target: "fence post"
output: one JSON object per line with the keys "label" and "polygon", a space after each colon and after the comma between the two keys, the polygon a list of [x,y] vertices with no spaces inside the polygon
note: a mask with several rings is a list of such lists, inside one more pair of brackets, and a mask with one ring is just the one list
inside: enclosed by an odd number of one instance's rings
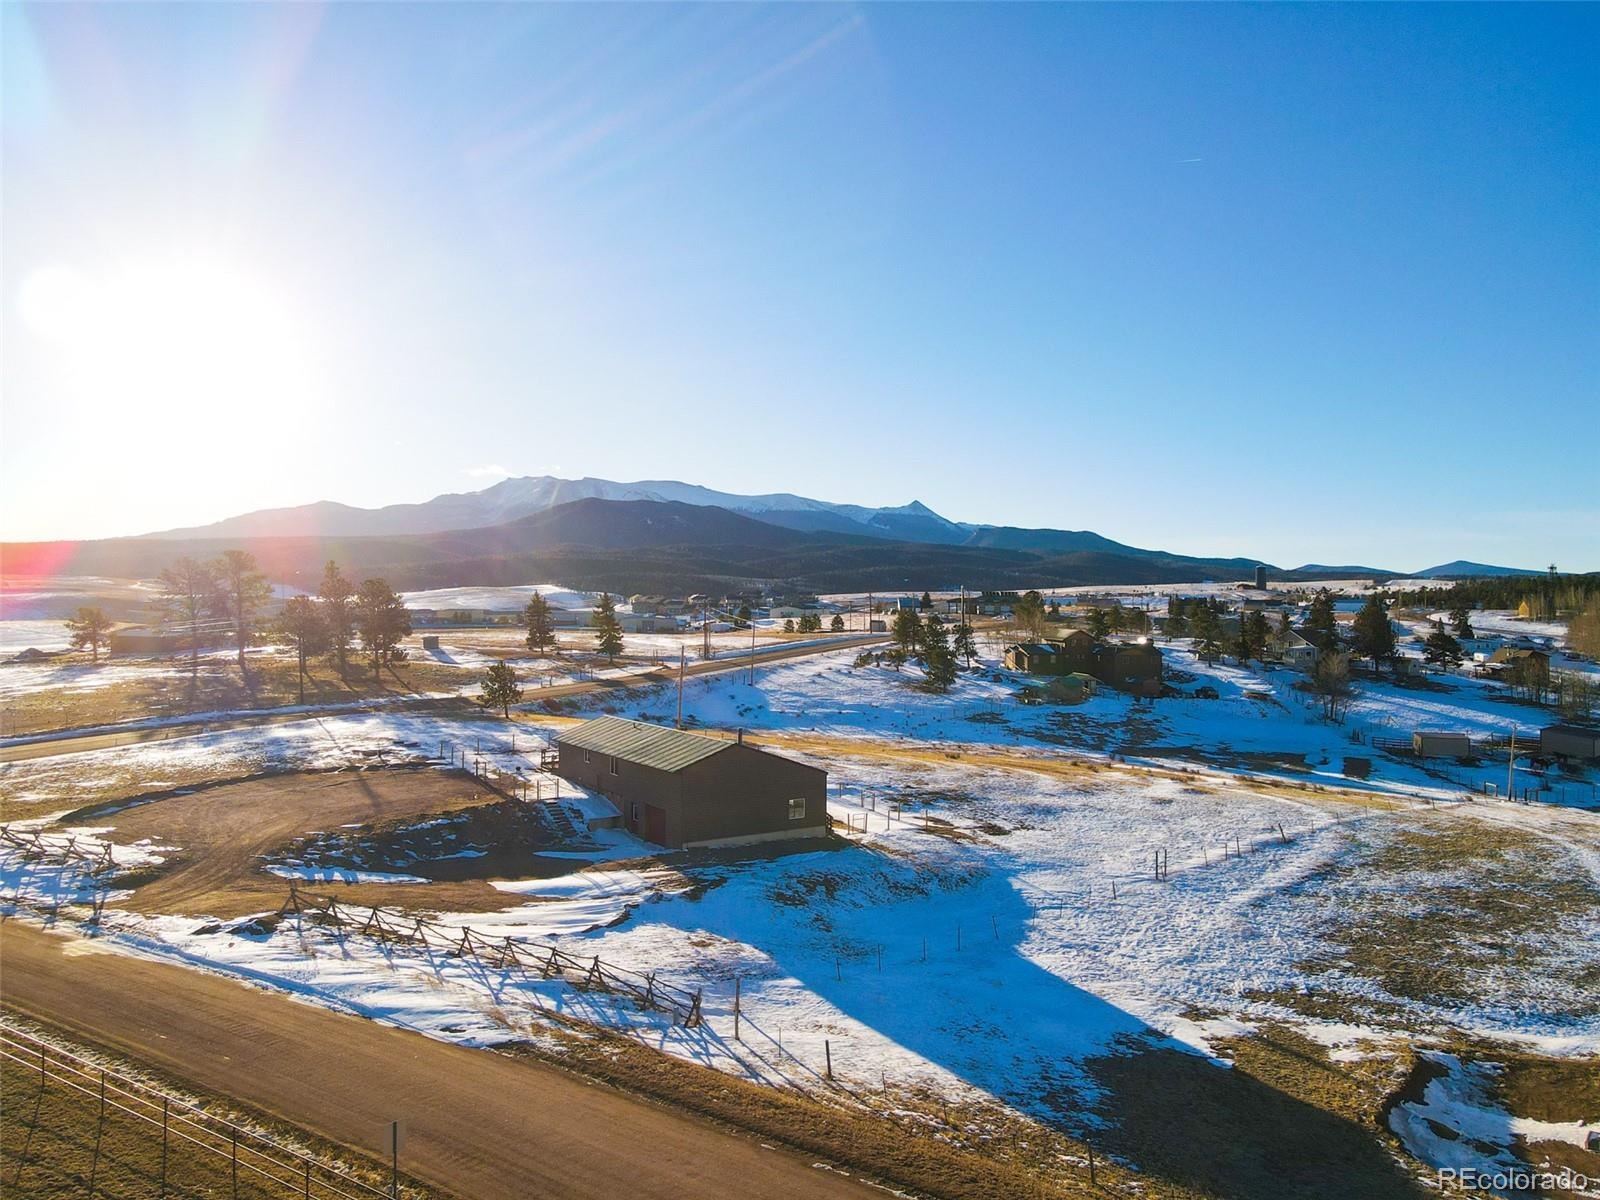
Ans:
{"label": "fence post", "polygon": [[825,1051],[826,1077],[831,1081],[833,1078],[831,1063],[831,1044],[829,1040],[825,1038]]}
{"label": "fence post", "polygon": [[742,977],[736,975],[735,986],[734,1009],[734,1041],[740,1041],[741,993]]}
{"label": "fence post", "polygon": [[100,1069],[100,1110],[99,1115],[102,1122],[105,1116],[106,1098],[106,1073],[104,1068]]}
{"label": "fence post", "polygon": [[238,1134],[237,1127],[230,1126],[231,1140],[231,1168],[233,1200],[237,1200],[238,1192],[238,1160],[237,1156],[238,1144]]}
{"label": "fence post", "polygon": [[168,1147],[168,1127],[170,1099],[164,1096],[163,1101],[162,1130],[161,1175],[161,1195],[165,1197],[167,1181]]}

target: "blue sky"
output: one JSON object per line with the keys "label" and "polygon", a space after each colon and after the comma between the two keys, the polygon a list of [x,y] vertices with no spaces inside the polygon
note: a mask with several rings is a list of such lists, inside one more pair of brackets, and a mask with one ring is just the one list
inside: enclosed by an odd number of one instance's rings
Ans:
{"label": "blue sky", "polygon": [[1411,568],[1451,558],[1600,570],[1600,10],[1592,6],[395,6],[7,6],[4,10],[5,400],[0,426],[4,534],[12,538],[133,533],[319,498],[374,505],[483,486],[502,472],[682,479],[734,491],[784,490],[870,505],[921,500],[957,520],[1080,528],[1168,550]]}

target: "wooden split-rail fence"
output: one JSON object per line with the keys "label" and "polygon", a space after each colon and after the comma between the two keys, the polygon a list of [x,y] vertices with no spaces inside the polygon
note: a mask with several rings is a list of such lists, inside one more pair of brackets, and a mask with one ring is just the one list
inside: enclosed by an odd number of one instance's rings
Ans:
{"label": "wooden split-rail fence", "polygon": [[535,972],[547,979],[562,979],[581,990],[603,992],[630,999],[643,1008],[668,1014],[688,1029],[702,1023],[702,992],[663,982],[653,972],[641,973],[603,962],[598,956],[578,956],[556,946],[507,936],[490,937],[468,926],[448,926],[396,909],[369,908],[341,903],[336,898],[309,894],[291,883],[289,895],[279,912],[355,929],[363,935],[439,949],[456,956],[471,957],[497,968]]}
{"label": "wooden split-rail fence", "polygon": [[30,828],[19,831],[9,825],[0,825],[0,842],[19,850],[27,861],[78,862],[84,864],[91,875],[97,875],[116,868],[111,845],[103,842],[93,843],[91,847],[79,846],[76,835],[71,833],[47,838],[39,828]]}

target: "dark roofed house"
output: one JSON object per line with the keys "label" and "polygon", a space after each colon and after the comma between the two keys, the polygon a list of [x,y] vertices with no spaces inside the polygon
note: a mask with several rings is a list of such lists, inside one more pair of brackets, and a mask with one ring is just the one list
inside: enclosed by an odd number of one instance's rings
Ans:
{"label": "dark roofed house", "polygon": [[821,769],[744,743],[742,733],[735,741],[609,716],[598,717],[558,737],[558,774],[607,797],[617,806],[626,828],[654,844],[677,848],[720,846],[824,835],[829,827],[826,806],[827,773]]}
{"label": "dark roofed house", "polygon": [[1008,669],[1029,674],[1056,674],[1065,670],[1055,646],[1044,643],[1017,643],[1006,648],[1003,663]]}

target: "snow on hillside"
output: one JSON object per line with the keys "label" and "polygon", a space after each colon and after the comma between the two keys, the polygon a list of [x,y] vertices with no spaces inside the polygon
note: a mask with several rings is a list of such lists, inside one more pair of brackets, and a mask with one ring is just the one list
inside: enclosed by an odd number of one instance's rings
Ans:
{"label": "snow on hillside", "polygon": [[506,612],[521,612],[533,594],[540,594],[555,608],[578,610],[593,608],[598,600],[599,593],[570,590],[555,584],[529,584],[500,587],[454,587],[401,593],[401,597],[408,608],[444,609],[467,608]]}

